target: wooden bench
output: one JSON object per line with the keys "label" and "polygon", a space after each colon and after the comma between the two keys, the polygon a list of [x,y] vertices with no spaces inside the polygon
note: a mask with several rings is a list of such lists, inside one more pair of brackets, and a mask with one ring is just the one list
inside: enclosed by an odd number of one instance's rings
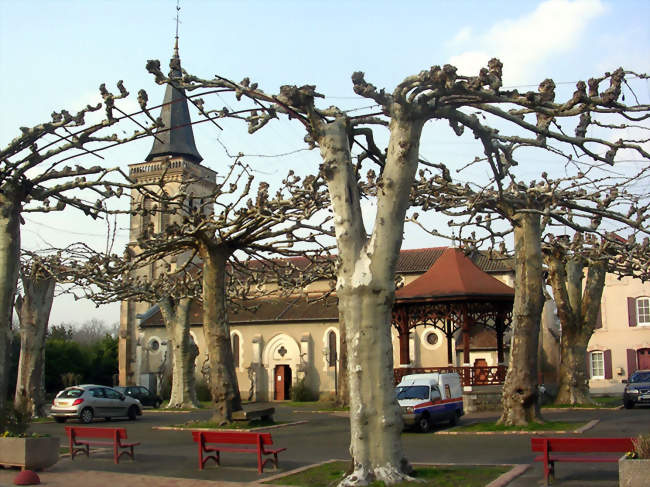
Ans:
{"label": "wooden bench", "polygon": [[90,446],[113,446],[113,456],[115,465],[119,463],[119,458],[123,455],[129,455],[134,461],[134,447],[141,444],[137,442],[126,443],[122,441],[127,439],[127,433],[125,428],[91,427],[65,426],[65,428],[69,441],[69,447],[72,460],[75,455],[83,451],[88,457]]}
{"label": "wooden bench", "polygon": [[[547,486],[554,478],[554,462],[585,462],[589,463],[608,462],[617,462],[622,453],[634,450],[631,438],[571,438],[561,437],[555,438],[539,437],[531,439],[531,448],[533,452],[542,452],[542,455],[535,457],[534,461],[540,461],[544,462],[545,481]],[[572,454],[574,453],[618,453],[615,455],[595,455],[585,456]],[[571,453],[562,455],[557,453]]]}
{"label": "wooden bench", "polygon": [[[225,451],[249,453],[253,453],[257,455],[258,465],[258,473],[262,473],[265,465],[269,462],[273,462],[276,471],[278,467],[278,454],[287,448],[269,449],[265,447],[273,444],[271,433],[239,432],[205,431],[192,431],[193,440],[198,443],[198,449],[199,469],[203,470],[205,463],[212,458],[220,466],[220,452]],[[263,455],[273,455],[273,458],[263,459]],[[247,447],[248,444],[253,447]]]}

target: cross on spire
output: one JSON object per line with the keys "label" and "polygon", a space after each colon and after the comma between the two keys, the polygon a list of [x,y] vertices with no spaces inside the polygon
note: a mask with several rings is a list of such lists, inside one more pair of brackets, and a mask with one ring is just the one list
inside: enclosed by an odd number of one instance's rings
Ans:
{"label": "cross on spire", "polygon": [[179,56],[178,47],[179,33],[180,15],[180,0],[177,0],[176,11],[176,20],[175,18],[176,23],[175,40],[174,53],[174,57],[178,57]]}

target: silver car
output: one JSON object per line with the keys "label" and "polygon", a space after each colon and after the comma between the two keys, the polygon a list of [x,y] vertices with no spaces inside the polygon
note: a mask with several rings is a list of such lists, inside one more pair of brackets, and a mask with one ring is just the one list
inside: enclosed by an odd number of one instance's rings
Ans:
{"label": "silver car", "polygon": [[108,422],[112,417],[127,417],[131,420],[135,420],[142,412],[141,404],[137,399],[127,396],[109,387],[91,384],[69,387],[59,392],[53,402],[50,415],[59,423],[63,423],[69,418],[77,418],[83,423],[91,423],[95,417],[105,418]]}

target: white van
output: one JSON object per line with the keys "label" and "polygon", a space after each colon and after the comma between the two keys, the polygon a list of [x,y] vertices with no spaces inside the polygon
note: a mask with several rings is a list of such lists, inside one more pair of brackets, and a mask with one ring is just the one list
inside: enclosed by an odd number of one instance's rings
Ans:
{"label": "white van", "polygon": [[402,411],[402,416],[405,426],[414,426],[424,432],[428,431],[434,422],[447,421],[452,425],[456,425],[460,416],[464,415],[463,406],[462,389],[459,375],[455,373],[426,373],[403,376],[396,388],[397,399]]}

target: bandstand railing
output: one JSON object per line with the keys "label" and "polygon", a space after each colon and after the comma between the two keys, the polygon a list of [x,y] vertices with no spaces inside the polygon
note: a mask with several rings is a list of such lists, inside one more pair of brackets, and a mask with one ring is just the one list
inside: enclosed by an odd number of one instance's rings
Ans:
{"label": "bandstand railing", "polygon": [[507,366],[503,365],[497,366],[482,366],[474,367],[470,366],[458,367],[451,366],[443,367],[398,368],[394,370],[395,384],[398,384],[403,376],[411,374],[455,372],[459,374],[463,386],[500,385],[504,383],[507,370]]}

